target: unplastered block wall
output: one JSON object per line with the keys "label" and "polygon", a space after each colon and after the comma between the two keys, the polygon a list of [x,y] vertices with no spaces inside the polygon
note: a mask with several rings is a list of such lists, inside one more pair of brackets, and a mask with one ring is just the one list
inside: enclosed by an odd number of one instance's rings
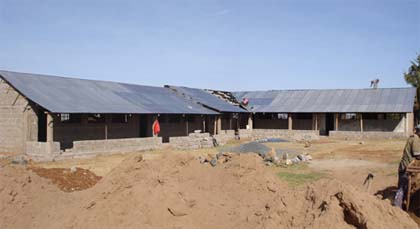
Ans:
{"label": "unplastered block wall", "polygon": [[239,137],[242,139],[252,139],[253,137],[253,130],[251,129],[239,129]]}
{"label": "unplastered block wall", "polygon": [[5,81],[0,79],[0,151],[4,152],[23,153],[26,146],[26,141],[37,141],[38,139],[37,125],[38,121],[36,113],[33,106],[21,95],[11,87]]}
{"label": "unplastered block wall", "polygon": [[60,154],[55,156],[56,160],[72,158],[76,158],[93,156],[101,154],[108,154],[127,153],[147,151],[161,149],[163,148],[162,138],[158,137],[150,137],[146,138],[137,138],[117,139],[99,140],[77,141],[73,142],[73,148],[60,152]]}
{"label": "unplastered block wall", "polygon": [[161,149],[163,148],[162,138],[158,137],[151,137],[147,138],[135,138],[119,139],[97,140],[79,141],[75,141],[72,149],[60,150],[60,142],[27,142],[26,154],[34,160],[43,161],[60,160],[64,159],[88,157],[103,154],[129,153],[147,151]]}
{"label": "unplastered block wall", "polygon": [[297,140],[315,140],[319,139],[319,131],[307,130],[292,130],[270,129],[251,129],[249,130],[240,130],[239,134],[241,138],[251,138],[255,140],[267,138],[283,138]]}
{"label": "unplastered block wall", "polygon": [[227,142],[235,139],[235,130],[223,130],[218,134],[213,136],[219,145],[225,145]]}
{"label": "unplastered block wall", "polygon": [[26,142],[26,150],[25,154],[31,158],[32,160],[39,161],[51,161],[55,159],[60,153],[60,143],[56,142]]}
{"label": "unplastered block wall", "polygon": [[170,137],[169,142],[170,140],[170,144],[173,149],[182,150],[198,149],[205,148],[210,148],[214,146],[213,143],[213,139],[210,135],[209,133],[192,133],[188,135],[190,136],[176,137]]}
{"label": "unplastered block wall", "polygon": [[368,131],[370,132],[350,131],[330,131],[328,135],[332,138],[342,139],[353,140],[374,139],[401,139],[406,138],[405,133],[397,132],[376,132]]}

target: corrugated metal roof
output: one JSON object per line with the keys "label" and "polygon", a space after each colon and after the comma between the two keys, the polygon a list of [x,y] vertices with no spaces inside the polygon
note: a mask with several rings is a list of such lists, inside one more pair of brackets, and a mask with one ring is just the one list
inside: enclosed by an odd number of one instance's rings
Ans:
{"label": "corrugated metal roof", "polygon": [[215,112],[174,93],[169,89],[161,87],[144,86],[113,82],[99,81],[70,78],[33,74],[21,73],[5,71],[0,71],[1,76],[25,97],[43,107],[49,111],[55,113],[118,113],[143,114],[219,114]]}
{"label": "corrugated metal roof", "polygon": [[229,103],[219,98],[212,94],[208,91],[202,89],[192,88],[177,86],[165,86],[173,90],[177,93],[186,97],[187,98],[192,100],[205,106],[220,112],[244,113],[245,113],[249,112],[239,107]]}
{"label": "corrugated metal roof", "polygon": [[416,88],[380,88],[376,89],[343,89],[321,90],[284,90],[262,91],[233,92],[237,99],[248,98],[249,102],[248,109],[253,112],[280,113],[349,113],[353,112],[358,113],[402,113],[413,112],[414,103],[416,92]]}

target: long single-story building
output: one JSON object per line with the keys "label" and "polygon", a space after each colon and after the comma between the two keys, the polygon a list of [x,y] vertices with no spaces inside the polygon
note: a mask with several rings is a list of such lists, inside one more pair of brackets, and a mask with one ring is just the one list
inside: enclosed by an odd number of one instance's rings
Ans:
{"label": "long single-story building", "polygon": [[[176,149],[190,149],[211,147],[220,142],[224,143],[239,136],[246,138],[289,137],[294,139],[319,138],[320,134],[333,136],[384,137],[403,137],[412,133],[413,125],[413,110],[416,92],[415,88],[354,89],[334,90],[300,90],[231,92],[174,86],[155,87],[113,82],[90,80],[4,71],[0,71],[0,152],[24,153],[45,159],[65,158],[111,152],[117,153],[148,150],[166,147],[163,143],[170,142],[170,146]],[[157,119],[161,130],[158,136],[153,136],[152,125]]]}
{"label": "long single-story building", "polygon": [[258,129],[319,130],[320,134],[327,135],[331,133],[338,135],[341,132],[355,134],[354,132],[367,133],[371,132],[378,133],[390,132],[395,133],[404,133],[406,136],[412,133],[414,121],[413,111],[416,92],[416,88],[374,88],[370,89],[349,89],[315,90],[282,90],[260,91],[234,92],[234,94],[239,101],[245,98],[250,101],[247,107],[249,111],[253,113],[253,128]]}

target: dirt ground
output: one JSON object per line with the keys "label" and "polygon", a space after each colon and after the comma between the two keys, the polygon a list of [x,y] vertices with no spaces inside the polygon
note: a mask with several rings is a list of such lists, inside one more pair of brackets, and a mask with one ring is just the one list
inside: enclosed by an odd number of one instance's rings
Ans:
{"label": "dirt ground", "polygon": [[[121,155],[99,156],[94,158],[22,165],[11,164],[5,158],[0,164],[0,228],[418,228],[415,214],[410,215],[390,205],[397,183],[397,168],[405,142],[401,140],[361,141],[341,141],[324,138],[307,146],[299,142],[265,143],[270,147],[311,154],[313,162],[285,167],[266,166],[260,157],[254,154],[233,155],[227,162],[213,167],[208,164],[202,164],[197,160],[197,156],[217,153],[221,148],[190,151],[174,151],[166,150],[139,154],[135,153]],[[374,176],[370,189],[363,183],[370,172]],[[231,143],[235,146],[241,142]]]}

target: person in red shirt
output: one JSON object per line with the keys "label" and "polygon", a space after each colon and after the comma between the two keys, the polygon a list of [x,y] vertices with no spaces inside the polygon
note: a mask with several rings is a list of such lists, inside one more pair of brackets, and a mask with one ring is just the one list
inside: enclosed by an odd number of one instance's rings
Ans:
{"label": "person in red shirt", "polygon": [[153,136],[158,136],[160,132],[160,125],[158,119],[159,118],[156,118],[152,126],[153,134]]}

